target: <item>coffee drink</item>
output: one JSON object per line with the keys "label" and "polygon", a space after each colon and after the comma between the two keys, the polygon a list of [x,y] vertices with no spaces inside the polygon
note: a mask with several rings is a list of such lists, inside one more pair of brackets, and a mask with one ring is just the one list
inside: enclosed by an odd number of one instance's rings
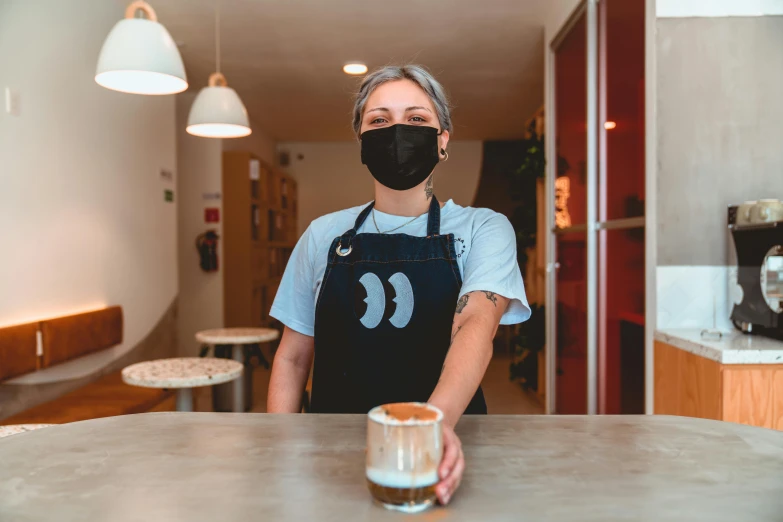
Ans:
{"label": "coffee drink", "polygon": [[442,428],[443,413],[433,406],[422,403],[399,403],[380,406],[369,412],[367,438],[367,456],[366,475],[369,488],[375,500],[387,508],[410,513],[421,511],[432,505],[436,501],[435,486],[439,481],[438,469],[443,453]]}

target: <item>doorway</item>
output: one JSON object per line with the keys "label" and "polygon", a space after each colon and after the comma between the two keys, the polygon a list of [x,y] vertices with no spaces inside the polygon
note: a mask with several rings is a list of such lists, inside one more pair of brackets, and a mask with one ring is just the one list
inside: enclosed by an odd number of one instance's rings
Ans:
{"label": "doorway", "polygon": [[556,348],[548,353],[549,388],[547,392],[547,412],[565,414],[597,414],[644,413],[645,367],[645,207],[645,0],[589,0],[581,4],[552,43],[549,58],[552,64],[549,98],[553,125],[548,153],[548,182],[547,315],[548,345]]}

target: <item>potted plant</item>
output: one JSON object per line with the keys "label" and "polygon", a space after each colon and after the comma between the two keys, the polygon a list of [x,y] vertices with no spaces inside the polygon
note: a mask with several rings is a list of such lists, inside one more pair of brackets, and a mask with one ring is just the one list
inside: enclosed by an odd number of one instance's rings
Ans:
{"label": "potted plant", "polygon": [[545,307],[534,303],[531,307],[532,315],[528,321],[518,326],[516,334],[511,338],[512,350],[512,361],[510,367],[510,379],[519,382],[523,389],[537,391],[538,387],[539,354],[543,354],[546,343],[545,318]]}

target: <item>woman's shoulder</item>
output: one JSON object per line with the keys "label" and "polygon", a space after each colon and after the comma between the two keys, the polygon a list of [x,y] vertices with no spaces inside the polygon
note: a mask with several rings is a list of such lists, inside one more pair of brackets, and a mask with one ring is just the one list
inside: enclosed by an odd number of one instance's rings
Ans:
{"label": "woman's shoulder", "polygon": [[368,203],[361,205],[341,210],[323,215],[313,220],[309,227],[309,231],[317,238],[321,238],[329,241],[342,234],[354,226],[355,220]]}
{"label": "woman's shoulder", "polygon": [[510,226],[510,222],[505,215],[488,208],[467,206],[462,206],[450,200],[449,200],[444,208],[448,212],[447,216],[452,216],[457,220],[466,220],[470,222],[474,230],[484,225]]}

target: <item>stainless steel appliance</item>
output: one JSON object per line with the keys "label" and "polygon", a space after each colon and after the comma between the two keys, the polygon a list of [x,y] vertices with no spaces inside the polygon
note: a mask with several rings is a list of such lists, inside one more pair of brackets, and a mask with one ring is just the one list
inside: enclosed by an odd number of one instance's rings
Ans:
{"label": "stainless steel appliance", "polygon": [[730,281],[730,294],[734,305],[730,317],[736,327],[747,333],[757,333],[779,339],[783,339],[783,204],[780,200],[766,199],[728,207],[728,225],[733,239],[736,262],[736,281]]}

